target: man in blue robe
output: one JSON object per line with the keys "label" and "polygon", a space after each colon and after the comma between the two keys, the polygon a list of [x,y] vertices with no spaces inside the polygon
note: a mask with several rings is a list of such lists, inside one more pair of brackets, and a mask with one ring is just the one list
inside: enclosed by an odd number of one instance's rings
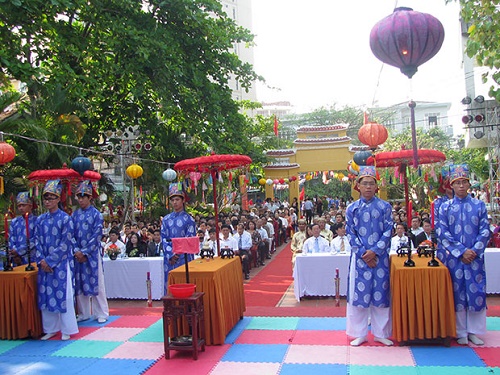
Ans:
{"label": "man in blue robe", "polygon": [[35,229],[36,249],[36,261],[39,269],[38,276],[38,305],[41,311],[43,329],[45,333],[41,340],[48,340],[61,331],[61,340],[69,340],[71,335],[79,332],[75,313],[73,298],[74,294],[72,273],[74,268],[72,255],[73,237],[73,223],[69,215],[59,208],[62,186],[60,180],[48,180],[43,190],[43,203],[48,212],[39,216]]}
{"label": "man in blue robe", "polygon": [[346,211],[346,230],[351,248],[351,253],[348,282],[347,310],[346,311],[347,321],[346,334],[356,338],[349,343],[353,346],[358,346],[367,341],[369,317],[371,321],[371,329],[376,341],[389,346],[394,344],[389,338],[392,333],[392,326],[390,312],[390,302],[389,255],[393,222],[391,205],[376,196],[377,188],[377,181],[375,168],[370,166],[361,166],[358,174],[357,187],[360,192],[360,199],[349,205]]}
{"label": "man in blue robe", "polygon": [[33,238],[36,221],[36,216],[32,214],[33,206],[33,200],[28,191],[18,193],[16,200],[16,204],[20,215],[11,221],[9,233],[9,251],[15,264],[18,265],[28,264],[28,251],[27,240],[26,215],[28,215],[28,233],[30,237],[30,244],[29,249],[30,255],[30,259],[33,263],[35,260],[35,251]]}
{"label": "man in blue robe", "polygon": [[[164,252],[164,260],[165,284],[167,284],[169,271],[185,264],[185,259],[184,255],[180,256],[173,253],[172,244],[172,238],[191,237],[196,237],[196,225],[195,220],[184,210],[185,197],[183,192],[181,183],[172,183],[169,187],[169,201],[173,211],[164,217],[161,226],[161,235]],[[188,254],[187,258],[188,262],[194,259],[194,254]]]}
{"label": "man in blue robe", "polygon": [[484,259],[484,251],[490,237],[490,233],[485,202],[471,197],[468,191],[470,187],[467,165],[453,165],[450,170],[450,183],[455,196],[442,204],[439,210],[439,219],[437,231],[439,245],[445,250],[447,255],[446,264],[449,270],[453,284],[456,319],[457,342],[462,345],[467,345],[470,340],[473,344],[480,345],[485,344],[477,335],[486,333],[486,277]]}
{"label": "man in blue robe", "polygon": [[94,194],[94,190],[91,182],[87,180],[81,182],[76,189],[76,196],[80,208],[75,211],[72,216],[75,230],[74,234],[75,244],[73,251],[75,259],[75,289],[78,312],[78,317],[77,321],[82,321],[89,320],[93,314],[100,324],[105,323],[109,316],[109,309],[106,296],[102,260],[102,251],[101,240],[103,228],[103,218],[101,213],[91,204]]}

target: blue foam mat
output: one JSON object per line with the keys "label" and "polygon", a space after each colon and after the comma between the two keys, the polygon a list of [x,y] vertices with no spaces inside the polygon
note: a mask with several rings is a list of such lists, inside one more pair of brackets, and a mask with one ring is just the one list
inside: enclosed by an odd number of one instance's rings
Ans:
{"label": "blue foam mat", "polygon": [[260,345],[252,344],[235,344],[230,347],[221,360],[221,361],[234,362],[276,362],[281,363],[288,349],[289,345],[283,344]]}
{"label": "blue foam mat", "polygon": [[441,347],[433,346],[431,347],[411,347],[413,357],[417,366],[467,366],[484,367],[486,366],[476,353],[472,347]]}
{"label": "blue foam mat", "polygon": [[346,318],[335,317],[337,318],[300,318],[297,326],[297,330],[323,330],[327,331],[334,330],[345,331],[346,327]]}

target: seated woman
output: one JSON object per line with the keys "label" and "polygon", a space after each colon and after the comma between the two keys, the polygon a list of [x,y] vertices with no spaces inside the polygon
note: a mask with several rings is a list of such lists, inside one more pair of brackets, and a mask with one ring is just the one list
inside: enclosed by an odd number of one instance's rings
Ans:
{"label": "seated woman", "polygon": [[126,245],[126,253],[128,257],[140,257],[140,254],[143,254],[143,256],[147,256],[147,248],[146,244],[141,238],[141,236],[136,233],[132,233],[130,236],[129,240]]}

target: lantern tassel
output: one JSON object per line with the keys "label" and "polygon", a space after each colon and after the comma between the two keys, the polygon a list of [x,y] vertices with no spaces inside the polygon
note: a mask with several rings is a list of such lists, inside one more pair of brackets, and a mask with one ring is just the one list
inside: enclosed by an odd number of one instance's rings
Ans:
{"label": "lantern tassel", "polygon": [[0,195],[3,195],[4,193],[4,180],[3,175],[0,175]]}

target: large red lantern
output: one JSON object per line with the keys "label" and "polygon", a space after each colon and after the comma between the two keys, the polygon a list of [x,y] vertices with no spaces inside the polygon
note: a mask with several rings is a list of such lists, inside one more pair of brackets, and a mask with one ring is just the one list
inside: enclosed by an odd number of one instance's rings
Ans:
{"label": "large red lantern", "polygon": [[[2,140],[1,142],[0,140],[0,166],[2,166],[8,163],[14,159],[16,153],[14,147],[11,145],[7,143]],[[0,194],[4,194],[4,189],[3,170],[0,174]]]}
{"label": "large red lantern", "polygon": [[370,147],[370,149],[375,150],[378,146],[382,144],[387,140],[388,136],[388,132],[386,128],[382,124],[374,123],[366,123],[359,129],[358,133],[358,137],[361,142],[366,145]]}
{"label": "large red lantern", "polygon": [[430,60],[440,49],[444,40],[444,29],[442,23],[437,19],[429,14],[417,12],[410,8],[404,7],[395,8],[393,13],[380,21],[372,28],[370,35],[370,46],[374,55],[383,62],[392,66],[400,68],[401,72],[410,78],[417,72],[418,66]]}

